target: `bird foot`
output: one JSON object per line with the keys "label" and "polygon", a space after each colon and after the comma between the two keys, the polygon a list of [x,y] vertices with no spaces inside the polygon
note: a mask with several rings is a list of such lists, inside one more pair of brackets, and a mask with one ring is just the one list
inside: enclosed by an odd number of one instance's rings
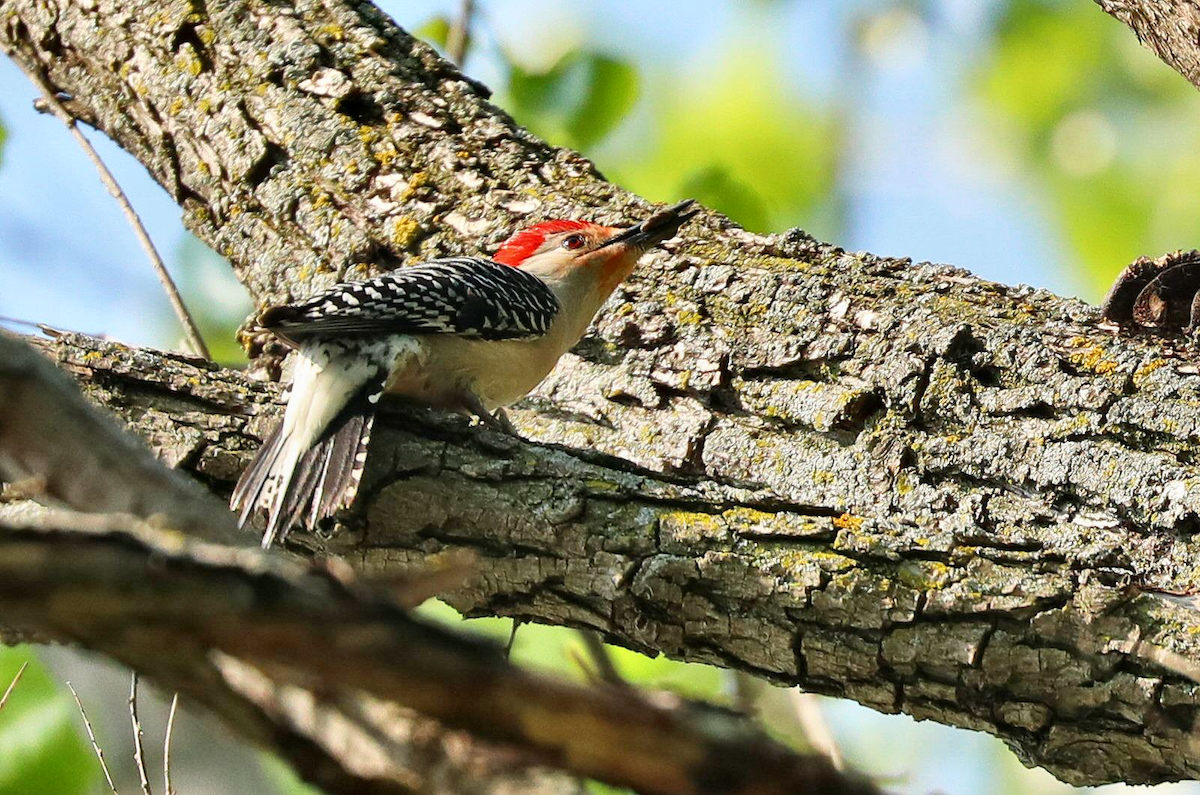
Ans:
{"label": "bird foot", "polygon": [[519,438],[517,430],[512,424],[503,408],[498,408],[493,411],[489,410],[479,397],[469,392],[463,395],[463,405],[484,425],[496,431]]}

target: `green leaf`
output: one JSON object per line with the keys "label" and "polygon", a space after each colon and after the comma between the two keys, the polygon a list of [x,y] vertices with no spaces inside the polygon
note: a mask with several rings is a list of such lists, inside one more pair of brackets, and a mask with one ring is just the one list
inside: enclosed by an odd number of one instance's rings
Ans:
{"label": "green leaf", "polygon": [[603,55],[588,55],[579,66],[587,72],[586,87],[582,99],[566,121],[566,130],[575,148],[582,149],[590,147],[606,137],[631,111],[638,97],[639,83],[637,71],[628,63]]}
{"label": "green leaf", "polygon": [[24,646],[13,648],[0,647],[0,694],[9,685],[24,662],[30,663],[0,714],[0,793],[42,792],[69,795],[93,792],[101,774],[98,762],[82,733],[82,721],[74,701],[65,688],[55,682],[30,649]]}

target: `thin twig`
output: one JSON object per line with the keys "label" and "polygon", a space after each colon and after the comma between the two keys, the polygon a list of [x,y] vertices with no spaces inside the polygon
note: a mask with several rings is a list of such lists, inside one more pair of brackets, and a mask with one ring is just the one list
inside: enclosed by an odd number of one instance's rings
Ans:
{"label": "thin twig", "polygon": [[512,624],[509,638],[504,651],[505,658],[511,658],[511,654],[514,646],[517,634],[517,630],[525,622],[521,619],[513,617]]}
{"label": "thin twig", "polygon": [[466,55],[471,21],[474,13],[475,0],[461,0],[458,15],[447,34],[446,52],[448,59],[457,65],[462,66]]}
{"label": "thin twig", "polygon": [[96,739],[92,726],[77,692],[68,680],[66,685],[74,698],[79,712],[83,720],[85,728],[93,749],[99,761],[107,783],[113,795],[119,795],[105,761],[103,752]]}
{"label": "thin twig", "polygon": [[133,733],[134,760],[136,766],[143,795],[153,795],[149,782],[145,761],[143,741],[143,732],[138,715],[138,687],[139,677],[135,670],[131,675],[131,686],[128,702]]}
{"label": "thin twig", "polygon": [[51,326],[45,323],[27,320],[5,315],[0,315],[0,324],[4,324],[20,326],[35,329],[50,337],[55,337],[70,333],[101,338],[105,338],[105,335],[79,331],[72,329],[63,329]]}
{"label": "thin twig", "polygon": [[791,688],[789,695],[796,718],[811,749],[826,756],[837,770],[844,771],[845,767],[842,755],[828,724],[824,718],[816,695],[803,691],[798,688]]}
{"label": "thin twig", "polygon": [[97,170],[100,179],[125,214],[167,294],[168,299],[184,330],[186,338],[194,353],[210,360],[211,355],[174,282],[141,220],[112,174],[89,141],[80,131],[76,122],[41,76],[25,66],[18,59],[13,59],[40,91],[48,108],[68,129]]}
{"label": "thin twig", "polygon": [[626,686],[627,684],[616,667],[608,650],[602,641],[598,633],[593,630],[580,630],[579,634],[595,667],[595,671],[600,680],[609,684],[620,686]]}
{"label": "thin twig", "polygon": [[174,795],[174,790],[171,781],[170,757],[175,717],[179,701],[179,695],[177,691],[173,697],[170,706],[166,725],[164,743],[164,760],[163,764],[164,780],[164,788],[167,795]]}
{"label": "thin twig", "polygon": [[2,697],[0,695],[0,710],[3,709],[9,697],[22,677],[29,663],[26,661],[21,666],[15,676],[6,689]]}

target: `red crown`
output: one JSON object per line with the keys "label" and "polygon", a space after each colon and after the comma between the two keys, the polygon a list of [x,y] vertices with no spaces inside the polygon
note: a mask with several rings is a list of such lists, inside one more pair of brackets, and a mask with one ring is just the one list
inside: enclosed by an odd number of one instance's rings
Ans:
{"label": "red crown", "polygon": [[595,225],[585,221],[571,220],[553,220],[536,224],[515,233],[507,239],[492,258],[497,262],[515,267],[519,265],[541,247],[547,236],[562,232],[586,229]]}

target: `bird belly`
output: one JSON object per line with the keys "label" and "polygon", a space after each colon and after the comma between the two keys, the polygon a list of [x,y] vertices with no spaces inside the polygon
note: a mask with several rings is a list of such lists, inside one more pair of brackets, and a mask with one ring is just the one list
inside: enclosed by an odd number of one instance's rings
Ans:
{"label": "bird belly", "polygon": [[419,354],[397,358],[386,392],[433,406],[463,409],[463,394],[469,390],[490,409],[508,405],[520,399],[540,383],[552,369],[560,354],[559,346],[546,339],[489,341],[447,336],[422,337]]}

